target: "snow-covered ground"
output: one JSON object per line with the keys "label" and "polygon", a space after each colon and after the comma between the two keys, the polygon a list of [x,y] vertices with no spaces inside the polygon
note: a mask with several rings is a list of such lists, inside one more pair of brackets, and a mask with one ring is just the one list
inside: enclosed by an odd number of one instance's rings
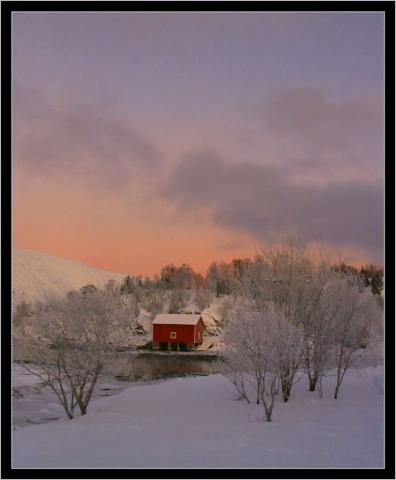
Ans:
{"label": "snow-covered ground", "polygon": [[15,363],[12,365],[12,369],[13,387],[17,387],[36,386],[40,384],[38,377],[30,373],[20,365]]}
{"label": "snow-covered ground", "polygon": [[[48,387],[43,385],[38,377],[26,371],[22,365],[14,363],[12,372],[13,384],[13,422],[15,429],[17,429],[35,424],[40,424],[61,419],[66,419],[67,417],[54,392]],[[107,396],[117,395],[126,388],[147,382],[145,381],[140,382],[123,380],[119,381],[112,375],[101,375],[99,379],[92,398],[92,402]]]}
{"label": "snow-covered ground", "polygon": [[14,468],[29,467],[147,468],[154,467],[218,468],[351,467],[356,468],[383,467],[383,396],[380,391],[382,367],[352,370],[344,380],[339,400],[332,400],[334,378],[326,378],[324,384],[324,398],[319,400],[317,392],[307,392],[305,378],[295,385],[291,402],[276,402],[272,423],[263,422],[263,407],[237,400],[232,384],[223,375],[189,378],[182,378],[128,388],[117,395],[97,400],[90,405],[87,416],[17,429],[13,433]]}

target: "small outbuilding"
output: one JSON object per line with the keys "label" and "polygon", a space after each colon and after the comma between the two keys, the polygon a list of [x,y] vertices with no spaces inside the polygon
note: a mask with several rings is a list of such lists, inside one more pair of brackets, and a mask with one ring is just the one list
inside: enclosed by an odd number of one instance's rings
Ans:
{"label": "small outbuilding", "polygon": [[201,315],[193,314],[158,314],[153,321],[153,337],[152,339],[153,349],[170,350],[188,350],[194,348],[203,343],[203,334],[204,324]]}

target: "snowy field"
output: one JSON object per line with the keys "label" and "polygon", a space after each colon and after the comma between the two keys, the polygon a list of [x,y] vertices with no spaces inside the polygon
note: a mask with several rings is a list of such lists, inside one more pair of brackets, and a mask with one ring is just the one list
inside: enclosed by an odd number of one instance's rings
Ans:
{"label": "snowy field", "polygon": [[276,402],[272,423],[263,422],[263,407],[237,400],[232,384],[221,375],[175,379],[128,388],[117,395],[96,400],[90,406],[86,416],[16,429],[13,434],[14,467],[67,468],[79,467],[98,468],[190,468],[351,467],[356,468],[383,467],[383,397],[379,388],[382,375],[382,367],[351,370],[345,381],[339,400],[332,400],[334,379],[328,377],[324,384],[324,399],[319,399],[318,394],[306,391],[305,378],[296,384],[292,400],[288,403]]}

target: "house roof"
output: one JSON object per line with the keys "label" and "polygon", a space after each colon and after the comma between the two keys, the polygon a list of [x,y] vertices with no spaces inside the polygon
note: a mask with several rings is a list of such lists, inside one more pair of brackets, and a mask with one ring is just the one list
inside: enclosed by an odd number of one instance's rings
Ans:
{"label": "house roof", "polygon": [[183,325],[196,325],[201,317],[201,315],[191,314],[157,314],[154,320],[153,319],[153,324],[162,324]]}

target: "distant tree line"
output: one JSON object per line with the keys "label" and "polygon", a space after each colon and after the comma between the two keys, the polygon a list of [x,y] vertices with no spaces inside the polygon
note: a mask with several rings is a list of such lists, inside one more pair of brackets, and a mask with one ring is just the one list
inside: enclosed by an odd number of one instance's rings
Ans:
{"label": "distant tree line", "polygon": [[[229,262],[212,262],[207,270],[205,275],[195,272],[191,266],[183,263],[180,267],[170,263],[161,269],[159,275],[155,275],[153,279],[139,276],[133,278],[128,276],[123,280],[120,292],[124,294],[140,295],[142,290],[153,291],[160,289],[171,290],[189,290],[206,289],[211,291],[217,296],[234,294],[239,288],[242,279],[251,266],[261,261],[260,254],[252,259],[248,258],[243,259],[237,258]],[[370,287],[373,295],[381,295],[383,288],[384,269],[381,265],[371,264],[363,266],[359,269],[343,262],[331,265],[332,271],[345,275],[352,275],[360,278],[366,287]]]}

